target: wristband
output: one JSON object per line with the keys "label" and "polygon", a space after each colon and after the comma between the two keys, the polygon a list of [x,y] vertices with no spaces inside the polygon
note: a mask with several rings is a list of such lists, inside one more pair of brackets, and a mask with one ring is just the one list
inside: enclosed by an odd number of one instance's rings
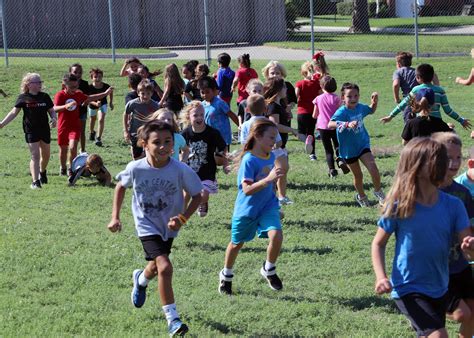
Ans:
{"label": "wristband", "polygon": [[178,214],[177,216],[183,226],[187,221],[188,219],[182,214]]}

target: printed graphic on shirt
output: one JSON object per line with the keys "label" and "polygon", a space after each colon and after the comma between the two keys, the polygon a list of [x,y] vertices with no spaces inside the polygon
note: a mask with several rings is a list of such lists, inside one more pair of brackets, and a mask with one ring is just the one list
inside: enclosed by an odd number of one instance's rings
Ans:
{"label": "printed graphic on shirt", "polygon": [[72,111],[74,111],[76,108],[76,101],[74,99],[70,98],[68,99],[67,99],[65,103],[68,104],[71,102],[74,102],[75,104],[67,108],[67,110]]}
{"label": "printed graphic on shirt", "polygon": [[159,178],[153,178],[155,179],[145,180],[139,183],[136,187],[136,194],[139,198],[138,202],[142,210],[151,217],[158,217],[161,212],[166,209],[173,209],[174,196],[177,192],[177,187],[171,182],[167,180]]}
{"label": "printed graphic on shirt", "polygon": [[191,152],[188,161],[188,165],[194,170],[192,171],[198,172],[202,165],[203,165],[208,163],[207,158],[207,143],[206,143],[202,140],[195,142],[190,142],[190,146]]}

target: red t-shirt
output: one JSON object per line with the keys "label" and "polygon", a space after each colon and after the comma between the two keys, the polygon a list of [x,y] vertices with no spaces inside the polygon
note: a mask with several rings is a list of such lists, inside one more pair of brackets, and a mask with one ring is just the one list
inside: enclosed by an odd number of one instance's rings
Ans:
{"label": "red t-shirt", "polygon": [[87,100],[88,96],[82,92],[78,90],[72,95],[65,92],[65,90],[61,90],[55,94],[54,99],[54,106],[60,106],[64,105],[72,100],[76,101],[76,106],[69,109],[65,109],[58,111],[58,125],[57,123],[58,132],[65,129],[74,130],[81,129],[80,118],[80,108],[83,102]]}
{"label": "red t-shirt", "polygon": [[243,100],[247,98],[249,95],[246,91],[246,87],[248,83],[251,79],[258,78],[258,75],[256,71],[252,68],[238,68],[235,74],[235,77],[238,78],[238,94],[237,103],[239,103]]}
{"label": "red t-shirt", "polygon": [[299,80],[295,85],[296,88],[299,88],[299,98],[297,104],[297,114],[313,114],[314,105],[312,102],[320,93],[321,89],[320,85],[319,80]]}

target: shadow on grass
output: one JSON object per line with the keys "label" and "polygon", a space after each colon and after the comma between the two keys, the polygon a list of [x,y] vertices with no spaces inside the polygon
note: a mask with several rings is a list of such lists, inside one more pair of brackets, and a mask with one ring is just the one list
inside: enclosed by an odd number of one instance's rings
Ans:
{"label": "shadow on grass", "polygon": [[304,302],[309,303],[313,303],[317,300],[314,299],[302,296],[284,295],[278,296],[280,295],[272,295],[267,297],[265,293],[256,290],[252,291],[246,290],[239,290],[238,294],[256,297],[270,299],[270,300],[274,300],[276,299],[293,303],[299,303]]}
{"label": "shadow on grass", "polygon": [[205,320],[201,322],[206,326],[223,334],[227,334],[242,335],[244,334],[244,331],[236,330],[233,326],[232,328],[226,324],[210,320]]}
{"label": "shadow on grass", "polygon": [[288,220],[283,223],[286,225],[292,226],[296,226],[302,228],[312,230],[318,230],[327,232],[332,233],[353,232],[363,230],[363,228],[359,226],[349,226],[340,224],[338,220],[331,220],[309,221],[300,221]]}
{"label": "shadow on grass", "polygon": [[[289,182],[287,185],[288,189],[300,190],[305,191],[309,190],[318,191],[328,190],[333,191],[355,192],[355,187],[351,184],[346,184],[339,182],[338,183],[336,179],[334,182],[318,183],[299,183]],[[369,190],[373,187],[370,183],[364,184],[364,189]]]}
{"label": "shadow on grass", "polygon": [[374,296],[369,296],[350,298],[344,298],[335,296],[333,299],[342,306],[350,308],[353,311],[359,311],[372,308],[380,308],[384,309],[388,313],[399,313],[393,300],[384,297]]}

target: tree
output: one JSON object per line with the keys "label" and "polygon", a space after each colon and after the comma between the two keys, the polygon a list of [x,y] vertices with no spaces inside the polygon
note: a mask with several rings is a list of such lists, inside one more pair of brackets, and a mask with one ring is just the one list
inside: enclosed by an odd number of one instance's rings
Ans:
{"label": "tree", "polygon": [[368,0],[353,0],[352,24],[348,32],[355,33],[370,33],[371,31],[369,22],[368,7]]}

